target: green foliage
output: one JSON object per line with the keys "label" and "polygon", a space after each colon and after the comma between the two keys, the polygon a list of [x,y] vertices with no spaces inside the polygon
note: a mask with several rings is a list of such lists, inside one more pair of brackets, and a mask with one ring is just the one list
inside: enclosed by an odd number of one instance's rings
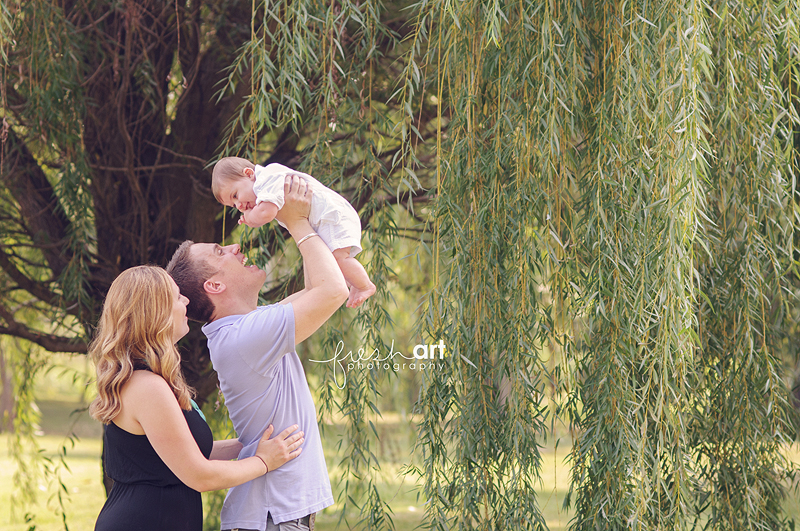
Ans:
{"label": "green foliage", "polygon": [[[687,441],[689,378],[693,375],[696,331],[693,247],[698,211],[702,212],[704,156],[709,152],[705,136],[703,95],[698,91],[709,64],[703,16],[694,11],[695,6],[673,5],[657,10],[626,13],[615,6],[604,6],[602,28],[606,59],[588,94],[600,107],[601,118],[595,131],[591,131],[586,156],[593,162],[582,180],[587,200],[586,245],[579,250],[593,270],[586,287],[586,303],[593,315],[587,347],[580,369],[586,375],[579,392],[584,411],[578,422],[583,431],[575,450],[577,529],[593,529],[602,522],[614,529],[680,529],[686,526],[692,487]],[[605,139],[624,134],[612,144]],[[608,506],[608,510],[596,512],[597,506]]]}
{"label": "green foliage", "polygon": [[548,417],[554,412],[548,399],[553,372],[546,365],[545,343],[561,344],[570,325],[562,318],[571,289],[565,282],[566,260],[574,244],[570,230],[573,214],[564,200],[570,195],[569,161],[561,150],[576,134],[567,103],[578,93],[574,84],[568,91],[542,80],[549,75],[564,79],[566,61],[559,61],[550,54],[574,53],[575,41],[565,48],[553,46],[547,33],[530,32],[531,27],[550,27],[555,23],[547,5],[521,4],[504,13],[498,3],[463,2],[457,5],[418,4],[431,27],[425,61],[436,78],[429,81],[439,103],[439,116],[437,174],[441,189],[435,206],[434,251],[440,271],[423,319],[432,342],[442,339],[449,349],[444,371],[434,373],[424,383],[420,401],[421,422],[419,447],[426,461],[420,472],[428,501],[427,518],[432,529],[547,529],[536,496],[541,466],[540,446],[546,442]]}
{"label": "green foliage", "polygon": [[714,90],[709,96],[709,125],[714,132],[712,149],[715,156],[710,162],[707,218],[703,230],[710,253],[699,253],[698,282],[707,297],[699,309],[701,372],[695,385],[706,390],[694,402],[692,446],[699,466],[697,509],[709,513],[704,529],[777,529],[787,527],[778,509],[785,494],[783,485],[792,472],[782,450],[796,435],[788,418],[790,411],[780,356],[780,343],[787,331],[786,309],[797,301],[786,297],[793,240],[794,169],[792,165],[792,129],[797,117],[785,78],[792,61],[797,60],[786,47],[797,47],[797,33],[785,20],[788,6],[767,2],[759,5],[714,5],[720,16],[713,21],[713,48],[717,61]]}
{"label": "green foliage", "polygon": [[[326,359],[342,343],[389,352],[394,286],[410,286],[399,253],[410,238],[419,268],[413,289],[430,289],[408,343],[444,344],[447,356],[423,374],[418,404],[418,461],[408,468],[420,478],[429,529],[545,530],[538,493],[544,446],[565,418],[574,436],[570,460],[572,529],[788,529],[779,507],[796,472],[781,452],[795,437],[785,361],[796,355],[798,274],[795,265],[797,96],[800,5],[796,2],[535,0],[373,1],[88,2],[65,14],[63,6],[37,1],[0,6],[4,128],[0,226],[0,331],[55,350],[83,349],[106,286],[120,270],[144,261],[163,263],[177,242],[187,237],[219,241],[232,236],[271,274],[267,302],[299,287],[301,265],[280,229],[242,230],[208,196],[207,162],[234,153],[262,162],[278,161],[308,172],[352,201],[364,222],[364,262],[379,291],[361,310],[343,310],[308,348],[309,359]],[[345,421],[341,441],[344,507],[341,517],[357,528],[392,529],[391,509],[376,487],[382,473],[374,420],[397,383],[377,368],[349,370],[343,382],[326,366],[318,390],[321,426],[335,417]],[[213,376],[198,340],[189,338],[186,368],[204,398],[213,392]],[[27,202],[26,181],[52,190]]]}
{"label": "green foliage", "polygon": [[[792,257],[794,192],[792,130],[797,121],[792,96],[797,31],[792,18],[794,3],[582,2],[420,2],[400,94],[408,110],[426,89],[436,93],[439,110],[435,236],[438,276],[423,321],[432,338],[444,337],[453,354],[447,371],[424,382],[419,447],[426,460],[421,469],[431,529],[531,529],[543,527],[529,483],[538,475],[537,445],[548,433],[546,419],[553,411],[568,413],[576,435],[572,455],[573,529],[772,529],[785,525],[778,509],[790,471],[781,450],[792,437],[787,384],[779,347],[793,325],[783,319]],[[523,523],[503,503],[526,504]]]}
{"label": "green foliage", "polygon": [[[236,435],[229,417],[227,409],[224,404],[224,397],[220,391],[216,396],[212,396],[202,409],[216,440],[235,439]],[[212,491],[203,493],[203,505],[205,517],[203,525],[203,529],[207,531],[215,531],[220,529],[220,518],[222,506],[225,498],[226,491]]]}
{"label": "green foliage", "polygon": [[[35,377],[45,365],[46,361],[39,356],[26,355],[18,349],[6,349],[6,352],[17,354],[14,361],[17,370],[14,372],[13,385],[16,395],[13,432],[9,446],[16,465],[13,481],[18,487],[12,507],[26,506],[37,499],[39,481],[49,469],[46,459],[41,454],[35,437],[40,418],[38,408],[30,407],[33,402],[33,383]],[[32,521],[36,515],[26,512],[25,517],[26,521]],[[7,338],[3,343],[10,342]]]}

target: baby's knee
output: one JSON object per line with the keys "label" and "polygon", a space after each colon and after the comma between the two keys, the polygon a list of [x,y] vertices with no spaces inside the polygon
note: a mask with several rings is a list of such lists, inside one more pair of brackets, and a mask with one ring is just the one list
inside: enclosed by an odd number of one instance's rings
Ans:
{"label": "baby's knee", "polygon": [[350,258],[350,249],[341,248],[333,251],[334,258],[339,262]]}

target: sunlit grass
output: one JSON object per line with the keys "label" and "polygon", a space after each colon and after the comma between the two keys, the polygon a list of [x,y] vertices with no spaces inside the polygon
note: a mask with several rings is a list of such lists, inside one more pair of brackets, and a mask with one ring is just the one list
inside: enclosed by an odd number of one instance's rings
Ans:
{"label": "sunlit grass", "polygon": [[[101,480],[100,454],[101,450],[101,430],[99,424],[89,418],[84,403],[53,400],[39,400],[42,418],[37,441],[43,455],[57,462],[58,449],[65,445],[69,448],[67,460],[69,470],[61,470],[61,479],[68,489],[65,507],[69,530],[91,530],[105,498]],[[382,499],[388,502],[393,512],[392,518],[398,531],[411,531],[424,522],[425,500],[417,493],[418,478],[404,474],[404,464],[417,457],[411,455],[415,439],[413,420],[395,413],[388,413],[376,421],[376,428],[381,438],[376,450],[382,465],[379,488]],[[0,437],[0,507],[0,531],[27,531],[31,524],[25,523],[25,514],[35,515],[36,530],[53,531],[64,529],[54,494],[57,490],[57,482],[42,477],[36,478],[37,502],[32,505],[23,505],[13,500],[16,490],[13,478],[16,466],[8,451],[10,436],[3,433]],[[572,512],[561,509],[569,486],[569,467],[565,461],[571,442],[565,433],[557,449],[549,446],[542,449],[541,487],[537,493],[539,505],[551,531],[566,531]],[[340,466],[346,446],[346,440],[340,446],[342,427],[338,422],[325,426],[323,440],[331,483],[335,492],[336,504],[317,515],[318,531],[332,531],[337,528],[343,502],[340,480],[344,472]],[[791,490],[784,506],[788,515],[800,519],[800,503],[796,490]],[[800,464],[800,447],[788,450],[789,458]],[[80,435],[73,446],[65,434],[71,431]],[[348,515],[349,523],[354,527],[359,518],[353,513]],[[343,523],[338,529],[348,529]]]}
{"label": "sunlit grass", "polygon": [[[95,519],[104,500],[100,462],[101,444],[100,438],[87,438],[77,441],[75,447],[69,451],[67,461],[70,471],[64,470],[60,476],[67,487],[69,496],[65,504],[69,529],[86,530],[93,529]],[[0,437],[0,446],[4,450],[0,458],[0,531],[19,531],[28,530],[29,525],[25,523],[25,515],[35,515],[36,530],[53,530],[64,529],[54,494],[57,490],[57,484],[52,480],[39,476],[35,481],[36,503],[23,505],[14,500],[17,490],[14,480],[14,474],[17,468],[7,449],[10,436],[3,433]],[[36,439],[45,456],[55,458],[58,448],[66,442],[64,436],[44,435]]]}
{"label": "sunlit grass", "polygon": [[[65,504],[69,528],[73,530],[91,529],[105,499],[101,481],[99,426],[84,413],[70,415],[78,404],[62,402],[48,401],[41,404],[43,415],[41,429],[46,434],[36,438],[44,456],[55,459],[59,448],[65,444],[72,446],[68,438],[55,434],[69,425],[84,433],[95,430],[94,436],[86,436],[75,441],[75,446],[69,450],[67,460],[69,471],[63,469],[61,477],[68,489],[69,496]],[[424,499],[417,499],[417,478],[404,474],[403,463],[409,460],[414,437],[410,423],[391,413],[375,424],[382,438],[378,450],[383,463],[379,488],[381,495],[392,507],[395,526],[398,531],[411,531],[424,521]],[[0,456],[0,531],[25,531],[30,527],[24,520],[26,513],[35,515],[36,530],[53,531],[63,529],[54,494],[57,484],[40,477],[37,483],[37,504],[23,506],[12,500],[16,489],[12,478],[17,466],[5,449]],[[564,464],[565,447],[561,446],[557,452],[545,449],[542,475],[544,483],[539,500],[552,531],[564,530],[570,515],[560,510],[568,484],[568,471]],[[338,450],[339,426],[333,425],[327,427],[323,437],[331,482],[337,492],[335,505],[318,515],[316,528],[320,531],[333,531],[337,526],[343,499],[338,493],[342,470],[339,465],[343,451]],[[7,449],[10,436],[4,433],[0,438],[0,447]],[[358,521],[357,515],[348,515],[351,526]],[[339,529],[348,529],[344,524]]]}
{"label": "sunlit grass", "polygon": [[[104,495],[101,483],[100,454],[101,446],[99,438],[80,439],[68,454],[68,462],[71,472],[64,472],[62,478],[69,490],[69,501],[65,504],[70,529],[81,530],[93,528],[95,519],[104,501]],[[36,514],[37,530],[52,531],[63,529],[55,500],[51,498],[56,486],[41,480],[37,505],[16,508],[16,519],[11,520],[12,497],[14,490],[12,478],[16,466],[5,451],[0,459],[0,531],[23,531],[29,529],[23,518],[26,512]],[[384,466],[381,483],[379,489],[382,496],[390,505],[394,513],[392,517],[398,531],[410,531],[424,521],[424,500],[417,500],[416,481],[412,476],[403,476],[401,465],[393,463]],[[570,515],[560,509],[568,484],[568,471],[563,462],[565,450],[560,448],[557,452],[544,452],[543,484],[539,500],[551,530],[558,531],[566,528]],[[332,531],[336,528],[342,503],[341,497],[337,496],[337,503],[317,516],[317,528],[321,531]],[[47,456],[54,457],[58,447],[64,443],[64,437],[45,435],[38,439]],[[335,488],[341,471],[336,463],[341,458],[331,452],[331,444],[326,444],[326,454],[332,483]],[[7,446],[8,434],[0,436],[0,445]],[[354,514],[349,520],[354,525],[358,519]],[[347,529],[343,524],[339,529]]]}

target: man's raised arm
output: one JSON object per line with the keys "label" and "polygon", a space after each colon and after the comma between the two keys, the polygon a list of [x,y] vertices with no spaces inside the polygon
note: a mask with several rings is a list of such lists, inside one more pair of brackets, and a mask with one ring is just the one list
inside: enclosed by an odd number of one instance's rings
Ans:
{"label": "man's raised arm", "polygon": [[285,204],[276,218],[285,225],[295,241],[303,258],[306,281],[305,289],[290,297],[285,302],[291,302],[293,308],[295,321],[295,344],[299,344],[321,327],[346,300],[349,294],[346,283],[333,255],[321,238],[316,235],[308,221],[308,215],[312,192],[305,181],[299,177],[291,176],[284,185]]}

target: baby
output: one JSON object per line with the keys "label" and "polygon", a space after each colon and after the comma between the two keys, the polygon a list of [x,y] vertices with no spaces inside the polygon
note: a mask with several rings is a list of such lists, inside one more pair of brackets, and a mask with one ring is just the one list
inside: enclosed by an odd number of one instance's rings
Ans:
{"label": "baby", "polygon": [[346,307],[356,308],[377,291],[363,267],[354,257],[362,250],[360,246],[361,230],[360,220],[356,211],[347,200],[309,175],[275,163],[262,167],[240,157],[225,157],[215,164],[212,175],[212,191],[216,199],[224,205],[238,209],[243,214],[239,221],[251,227],[259,227],[273,220],[284,203],[283,191],[285,175],[297,175],[305,179],[313,192],[309,222],[316,232],[331,250],[350,288],[349,296]]}

